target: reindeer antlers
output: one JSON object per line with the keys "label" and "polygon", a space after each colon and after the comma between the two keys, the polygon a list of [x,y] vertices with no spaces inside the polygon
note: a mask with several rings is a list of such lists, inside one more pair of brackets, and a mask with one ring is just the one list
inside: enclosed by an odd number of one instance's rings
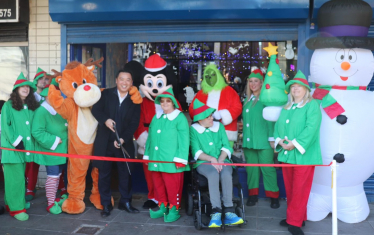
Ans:
{"label": "reindeer antlers", "polygon": [[46,73],[46,77],[49,79],[49,83],[51,83],[53,78],[55,78],[59,76],[62,76],[62,73],[57,71],[53,69],[51,71],[55,74],[51,75],[47,75]]}
{"label": "reindeer antlers", "polygon": [[93,61],[93,58],[90,58],[84,65],[88,67],[89,66],[96,65],[96,66],[101,68],[103,66],[100,64],[104,59],[102,56],[99,60],[95,61]]}

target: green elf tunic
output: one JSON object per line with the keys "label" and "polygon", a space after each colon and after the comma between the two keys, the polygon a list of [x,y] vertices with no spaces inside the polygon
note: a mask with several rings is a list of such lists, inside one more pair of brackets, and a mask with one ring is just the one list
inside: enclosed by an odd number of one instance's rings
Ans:
{"label": "green elf tunic", "polygon": [[185,167],[178,168],[172,163],[149,163],[148,167],[150,171],[154,171],[170,173],[177,173],[190,170],[188,163],[189,141],[189,129],[188,122],[183,113],[176,109],[171,114],[165,114],[161,111],[156,113],[151,122],[149,129],[149,135],[145,147],[145,151],[143,159],[147,160],[164,161],[186,164]]}
{"label": "green elf tunic", "polygon": [[[274,152],[269,142],[274,140],[273,134],[274,130],[274,123],[264,119],[262,113],[265,107],[262,102],[258,99],[256,103],[254,104],[256,97],[252,95],[244,105],[243,110],[243,149],[246,160],[247,163],[254,164],[274,164]],[[248,192],[250,196],[258,195],[259,191],[260,169],[262,173],[265,191],[265,196],[272,198],[279,198],[279,189],[277,183],[277,175],[274,167],[246,167],[247,177]]]}
{"label": "green elf tunic", "polygon": [[[15,216],[22,213],[22,220],[27,220],[28,216],[24,214],[26,212],[25,207],[25,174],[26,162],[33,162],[33,154],[29,152],[21,152],[2,150],[2,155],[1,162],[3,165],[5,184],[5,195],[4,200],[10,211],[10,215]],[[28,107],[25,103],[22,110],[18,111],[12,108],[12,103],[9,99],[4,105],[2,109],[1,122],[1,132],[2,130],[1,146],[7,148],[14,149],[22,140],[26,150],[34,151],[34,140],[31,134],[31,126],[33,119],[34,111],[28,109]]]}
{"label": "green elf tunic", "polygon": [[[2,134],[1,143],[1,147],[14,149],[22,140],[26,150],[34,151],[34,140],[31,134],[31,126],[33,119],[34,115],[34,111],[28,109],[28,107],[25,103],[23,106],[24,108],[19,111],[12,108],[12,102],[9,100],[3,105],[1,119],[1,128]],[[24,153],[24,152],[7,151],[3,150],[2,153],[1,163],[24,163],[33,161],[33,154],[29,152]]]}
{"label": "green elf tunic", "polygon": [[[291,164],[308,165],[322,164],[322,158],[320,146],[320,138],[319,133],[322,115],[319,105],[316,100],[312,100],[304,105],[298,104],[294,104],[288,109],[282,109],[279,119],[276,123],[274,132],[276,151],[279,151],[278,159],[279,161]],[[293,143],[295,147],[293,150],[289,151],[285,150],[278,144],[281,139],[287,139]]]}
{"label": "green elf tunic", "polygon": [[230,158],[231,160],[231,155],[233,151],[232,147],[231,147],[226,134],[224,126],[219,122],[213,122],[213,126],[209,128],[205,128],[198,123],[193,124],[190,128],[190,141],[192,153],[194,158],[197,162],[194,166],[194,168],[198,167],[201,163],[208,162],[204,161],[198,159],[199,155],[203,153],[218,159],[222,151],[226,152],[228,156],[225,160],[226,163],[231,163]]}
{"label": "green elf tunic", "polygon": [[[35,140],[35,150],[44,152],[67,153],[68,143],[67,121],[60,116],[47,102],[43,102],[40,108],[35,111],[35,116],[34,116],[37,121],[33,123],[32,128],[32,135]],[[35,154],[34,158],[34,162],[39,164],[48,166],[61,165],[66,163],[66,158],[64,157],[51,156],[49,155]],[[62,143],[58,144],[61,139]]]}

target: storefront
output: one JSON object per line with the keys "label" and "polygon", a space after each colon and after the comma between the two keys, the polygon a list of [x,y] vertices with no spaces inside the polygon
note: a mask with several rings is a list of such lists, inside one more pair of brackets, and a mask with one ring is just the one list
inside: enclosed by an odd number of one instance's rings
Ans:
{"label": "storefront", "polygon": [[[184,88],[189,85],[197,92],[205,64],[214,63],[223,71],[228,72],[228,76],[231,81],[237,76],[244,82],[252,66],[267,67],[267,59],[261,47],[270,42],[278,45],[280,65],[285,80],[291,79],[297,70],[301,70],[304,74],[309,75],[309,64],[312,52],[305,47],[305,40],[317,32],[316,18],[318,9],[327,0],[290,0],[286,1],[260,0],[247,1],[243,0],[226,1],[222,0],[174,1],[130,0],[125,3],[119,0],[105,1],[93,0],[88,3],[82,3],[54,0],[50,0],[49,8],[52,20],[61,24],[61,70],[69,60],[84,60],[92,56],[96,59],[103,55],[106,60],[102,69],[96,71],[101,87],[114,87],[114,75],[128,60],[135,59],[142,62],[152,53],[159,53],[174,69],[179,81],[177,97],[185,110],[187,106]],[[374,1],[370,0],[369,3],[374,7]],[[374,37],[374,29],[370,31]]]}
{"label": "storefront", "polygon": [[28,77],[28,26],[30,21],[29,18],[29,0],[2,0],[0,3],[0,77],[1,81],[0,94],[0,100],[7,100],[12,89],[14,82],[20,73],[21,71]]}

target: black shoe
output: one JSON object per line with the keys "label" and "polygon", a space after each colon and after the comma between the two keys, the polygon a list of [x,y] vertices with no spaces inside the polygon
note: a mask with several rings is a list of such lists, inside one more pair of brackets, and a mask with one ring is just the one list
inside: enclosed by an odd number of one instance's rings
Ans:
{"label": "black shoe", "polygon": [[278,198],[271,198],[271,202],[270,207],[274,209],[278,209],[280,207],[279,200]]}
{"label": "black shoe", "polygon": [[[280,220],[280,225],[284,227],[286,227],[290,226],[286,221],[286,219],[285,219],[281,221]],[[305,225],[305,221],[302,222],[302,227],[306,226]]]}
{"label": "black shoe", "polygon": [[127,203],[123,204],[120,203],[118,207],[119,210],[124,210],[128,212],[129,213],[139,213],[139,210],[133,207],[130,203],[131,202],[125,202]]}
{"label": "black shoe", "polygon": [[0,206],[0,215],[3,214],[4,214],[5,210],[3,206]]}
{"label": "black shoe", "polygon": [[253,196],[249,196],[246,204],[248,206],[255,206],[258,201],[258,199],[257,195],[251,195]]}
{"label": "black shoe", "polygon": [[300,229],[302,228],[298,227],[290,225],[288,228],[288,231],[293,235],[304,235],[304,232]]}
{"label": "black shoe", "polygon": [[145,209],[152,209],[157,207],[159,205],[152,200],[148,200],[143,204],[142,208]]}
{"label": "black shoe", "polygon": [[102,209],[101,216],[103,217],[107,217],[109,216],[111,211],[113,210],[113,206],[111,205],[107,205],[109,206],[104,206],[103,211]]}

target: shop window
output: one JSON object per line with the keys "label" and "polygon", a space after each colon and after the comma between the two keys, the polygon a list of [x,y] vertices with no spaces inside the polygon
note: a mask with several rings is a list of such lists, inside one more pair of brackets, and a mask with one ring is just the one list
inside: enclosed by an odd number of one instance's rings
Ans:
{"label": "shop window", "polygon": [[[150,43],[135,43],[133,49],[133,59],[137,60],[142,63],[151,55],[155,53],[159,53],[173,69],[179,81],[176,95],[184,110],[188,109],[184,88],[188,86],[193,88],[195,93],[201,89],[202,74],[206,65],[213,63],[218,67],[225,76],[229,84],[238,90],[239,95],[244,95],[245,85],[246,79],[250,73],[253,66],[266,69],[269,62],[268,53],[262,49],[267,46],[269,42],[252,42],[240,41],[238,42],[172,42]],[[297,41],[284,41],[280,42],[270,42],[271,43],[278,46],[278,55],[279,63],[285,82],[293,78],[297,71]],[[234,85],[234,80],[242,81]]]}
{"label": "shop window", "polygon": [[[89,59],[92,58],[95,60],[101,59],[99,58],[104,57],[104,60],[105,59],[106,51],[106,44],[74,44],[70,45],[70,61],[78,61],[84,63]],[[97,78],[98,86],[101,87],[106,87],[105,74],[105,65],[106,59],[102,65],[104,66],[102,68],[98,67],[97,66],[93,72]]]}
{"label": "shop window", "polygon": [[30,79],[28,75],[28,46],[0,46],[0,78],[1,82],[0,91],[0,100],[8,100],[14,84],[17,78],[21,72]]}

